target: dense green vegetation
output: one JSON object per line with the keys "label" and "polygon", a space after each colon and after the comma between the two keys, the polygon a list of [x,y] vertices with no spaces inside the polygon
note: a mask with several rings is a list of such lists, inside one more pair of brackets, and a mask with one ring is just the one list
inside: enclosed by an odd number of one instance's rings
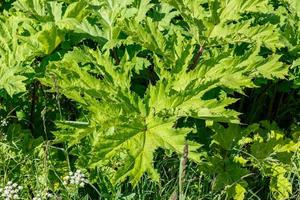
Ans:
{"label": "dense green vegetation", "polygon": [[300,199],[300,4],[297,0],[69,0],[7,0],[0,3],[0,199],[78,199],[167,200],[200,199],[269,200]]}

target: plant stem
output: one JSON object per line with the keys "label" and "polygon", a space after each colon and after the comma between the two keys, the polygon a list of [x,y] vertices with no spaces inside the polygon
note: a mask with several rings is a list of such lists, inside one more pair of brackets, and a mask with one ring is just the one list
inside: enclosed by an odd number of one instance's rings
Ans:
{"label": "plant stem", "polygon": [[35,114],[36,102],[37,98],[38,98],[36,93],[37,93],[38,88],[39,84],[38,82],[34,82],[33,85],[33,87],[31,95],[31,100],[30,117],[30,121],[29,119],[30,123],[29,124],[32,135],[34,135],[34,128]]}
{"label": "plant stem", "polygon": [[185,199],[183,189],[184,181],[185,183],[186,167],[188,159],[188,144],[185,144],[183,152],[183,156],[181,157],[179,171],[179,200],[183,200]]}
{"label": "plant stem", "polygon": [[113,48],[111,51],[112,55],[115,60],[115,64],[118,65],[120,64],[120,60],[117,54],[117,52],[116,48]]}
{"label": "plant stem", "polygon": [[273,109],[275,100],[277,93],[277,88],[275,85],[274,93],[271,98],[269,106],[268,111],[267,119],[270,120],[272,119]]}
{"label": "plant stem", "polygon": [[204,46],[205,45],[201,46],[200,47],[197,52],[197,53],[194,58],[193,62],[189,68],[189,70],[191,70],[195,69],[195,68],[199,62],[200,58],[204,51]]}

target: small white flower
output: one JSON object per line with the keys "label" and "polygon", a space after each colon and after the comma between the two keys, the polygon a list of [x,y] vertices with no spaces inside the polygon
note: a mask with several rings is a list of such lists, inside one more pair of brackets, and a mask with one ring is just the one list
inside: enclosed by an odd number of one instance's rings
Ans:
{"label": "small white flower", "polygon": [[46,196],[48,198],[50,198],[54,196],[50,193],[47,193]]}
{"label": "small white flower", "polygon": [[84,187],[85,185],[84,181],[83,183],[82,181],[79,185],[81,186],[79,187]]}
{"label": "small white flower", "polygon": [[21,190],[23,189],[23,186],[18,186],[18,189]]}

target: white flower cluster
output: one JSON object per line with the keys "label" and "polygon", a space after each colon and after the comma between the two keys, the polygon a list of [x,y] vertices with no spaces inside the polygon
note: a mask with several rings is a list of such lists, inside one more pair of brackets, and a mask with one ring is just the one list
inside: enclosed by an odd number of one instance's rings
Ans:
{"label": "white flower cluster", "polygon": [[4,133],[0,131],[0,141],[2,139],[3,140],[7,140],[7,135]]}
{"label": "white flower cluster", "polygon": [[4,127],[8,125],[8,124],[7,120],[3,119],[2,121],[1,119],[0,126]]}
{"label": "white flower cluster", "polygon": [[86,186],[85,185],[86,182],[87,184],[87,180],[85,176],[81,171],[81,170],[77,169],[79,170],[76,170],[76,172],[69,172],[69,175],[64,177],[63,180],[64,180],[63,184],[66,185],[71,184],[69,185],[74,185],[82,187]]}
{"label": "white flower cluster", "polygon": [[53,197],[53,195],[52,194],[47,192],[44,196],[46,198],[42,198],[44,197],[40,194],[37,194],[35,197],[34,196],[32,200],[36,200],[49,199]]}
{"label": "white flower cluster", "polygon": [[17,183],[14,183],[11,181],[10,180],[4,188],[0,188],[0,193],[2,193],[1,195],[4,199],[5,200],[12,200],[19,199],[19,194],[18,194],[23,188],[23,187],[18,185]]}

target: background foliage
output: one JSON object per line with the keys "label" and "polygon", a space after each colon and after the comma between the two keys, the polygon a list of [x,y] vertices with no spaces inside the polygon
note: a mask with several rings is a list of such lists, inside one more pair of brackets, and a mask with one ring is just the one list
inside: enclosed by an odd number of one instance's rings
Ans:
{"label": "background foliage", "polygon": [[[300,199],[300,157],[299,152],[300,114],[300,6],[296,0],[86,0],[69,1],[65,0],[8,0],[0,3],[0,109],[1,132],[0,141],[0,187],[1,197],[6,198],[5,188],[11,181],[22,187],[16,192],[20,199],[234,199]],[[9,199],[18,198],[12,195]]]}

